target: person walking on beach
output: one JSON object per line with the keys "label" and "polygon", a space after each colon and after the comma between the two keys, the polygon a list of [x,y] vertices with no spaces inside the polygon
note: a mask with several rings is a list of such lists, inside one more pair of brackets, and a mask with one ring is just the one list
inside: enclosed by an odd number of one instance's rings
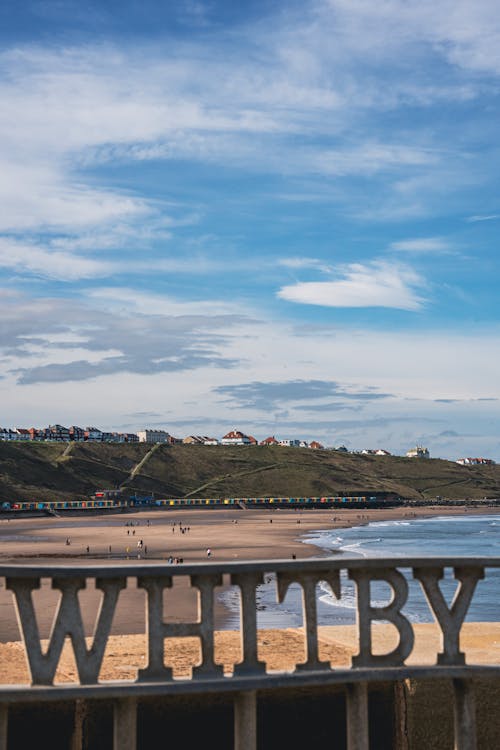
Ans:
{"label": "person walking on beach", "polygon": [[212,553],[210,548],[207,548],[206,555],[207,553],[207,558],[210,558]]}

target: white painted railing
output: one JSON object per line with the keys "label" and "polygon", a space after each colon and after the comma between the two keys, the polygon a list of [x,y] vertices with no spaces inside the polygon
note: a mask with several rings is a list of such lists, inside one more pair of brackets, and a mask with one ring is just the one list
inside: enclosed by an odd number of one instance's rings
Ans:
{"label": "white painted railing", "polygon": [[[477,745],[472,679],[500,675],[500,666],[468,665],[460,648],[460,632],[479,581],[493,569],[500,568],[500,558],[406,558],[385,560],[337,557],[294,561],[270,561],[222,564],[95,566],[35,566],[13,565],[0,567],[0,576],[13,597],[32,682],[25,685],[0,685],[0,750],[8,749],[9,707],[21,703],[114,699],[114,750],[136,750],[136,705],[140,698],[222,692],[234,694],[234,746],[239,750],[255,750],[257,743],[257,702],[260,689],[345,685],[347,708],[347,750],[369,750],[367,685],[381,681],[400,681],[410,677],[451,679],[454,688],[455,750],[474,750]],[[270,572],[276,576],[277,601],[282,602],[292,582],[301,586],[306,656],[306,661],[290,672],[270,672],[258,657],[256,591]],[[144,591],[146,650],[144,664],[133,681],[98,681],[116,607],[125,588],[135,586]],[[341,571],[356,585],[358,648],[350,668],[337,668],[319,659],[317,585],[326,581],[337,600],[342,598]],[[229,677],[214,660],[214,590],[223,585],[237,586],[240,593],[240,629],[242,660]],[[434,666],[407,665],[414,646],[414,628],[402,611],[408,599],[408,575],[418,581],[441,633],[441,648]],[[198,595],[198,619],[191,623],[165,622],[164,592],[172,587],[176,576],[187,576]],[[193,668],[191,678],[177,678],[163,661],[166,638],[198,637],[202,656],[200,664]],[[60,593],[47,650],[43,652],[34,594],[43,579],[50,579],[52,588]],[[96,619],[91,646],[87,647],[79,595],[91,580],[103,595]],[[388,621],[398,632],[399,642],[390,653],[373,653],[371,623]],[[79,681],[73,684],[53,683],[66,639],[71,639]],[[392,592],[391,602],[383,606],[372,603],[372,583],[383,580]],[[451,570],[457,583],[453,601],[449,606],[439,585],[445,570]]]}

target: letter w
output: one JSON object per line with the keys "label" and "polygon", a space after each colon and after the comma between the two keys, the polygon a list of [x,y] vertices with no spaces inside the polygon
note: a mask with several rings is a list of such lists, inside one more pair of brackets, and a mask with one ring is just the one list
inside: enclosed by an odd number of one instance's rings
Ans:
{"label": "letter w", "polygon": [[46,654],[42,653],[38,624],[32,598],[32,590],[40,588],[40,578],[7,578],[6,588],[14,592],[18,622],[25,646],[33,686],[34,685],[52,685],[65,639],[69,636],[72,643],[80,684],[91,684],[97,681],[119,593],[126,585],[126,578],[96,579],[96,588],[103,591],[91,648],[87,650],[80,606],[78,599],[78,591],[87,587],[84,576],[52,579],[52,588],[61,590],[61,595],[53,623]]}

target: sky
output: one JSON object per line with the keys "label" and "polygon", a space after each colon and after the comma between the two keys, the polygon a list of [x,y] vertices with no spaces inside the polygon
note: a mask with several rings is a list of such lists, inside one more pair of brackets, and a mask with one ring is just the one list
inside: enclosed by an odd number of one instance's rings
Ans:
{"label": "sky", "polygon": [[498,235],[500,226],[500,17],[496,0],[381,0],[179,1],[167,4],[158,0],[2,0],[0,14],[0,425],[13,428],[62,424],[132,432],[149,427],[164,429],[177,437],[198,434],[220,437],[233,428],[257,437],[298,438],[356,450],[382,448],[401,456],[418,443],[440,458],[485,457],[500,461],[500,324]]}

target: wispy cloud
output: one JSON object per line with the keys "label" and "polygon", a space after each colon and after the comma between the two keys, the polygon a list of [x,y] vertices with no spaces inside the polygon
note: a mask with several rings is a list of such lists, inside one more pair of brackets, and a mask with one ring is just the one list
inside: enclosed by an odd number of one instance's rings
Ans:
{"label": "wispy cloud", "polygon": [[21,274],[26,273],[45,278],[63,281],[70,281],[110,275],[112,271],[112,264],[79,256],[69,253],[44,249],[28,243],[23,243],[13,240],[0,238],[0,268],[10,269]]}
{"label": "wispy cloud", "polygon": [[452,252],[452,249],[448,241],[439,237],[427,237],[423,238],[416,238],[403,240],[391,243],[390,249],[397,251],[401,251],[411,253],[435,253],[440,254]]}
{"label": "wispy cloud", "polygon": [[339,278],[333,280],[302,282],[282,287],[276,295],[281,299],[292,302],[330,307],[357,307],[361,308],[380,307],[417,311],[422,307],[426,300],[415,291],[423,286],[423,279],[410,268],[403,266],[396,266],[384,261],[375,261],[370,264],[352,264],[338,271]]}
{"label": "wispy cloud", "polygon": [[414,54],[427,51],[453,65],[473,71],[484,71],[495,74],[500,74],[500,28],[495,0],[478,0],[473,5],[465,0],[444,0],[438,4],[429,0],[416,4],[408,4],[401,0],[388,0],[383,3],[372,4],[367,0],[357,0],[350,2],[343,0],[330,0],[326,5],[336,19],[345,43],[356,53],[369,56],[377,54],[386,58],[392,57],[397,49],[413,47]]}
{"label": "wispy cloud", "polygon": [[278,266],[283,266],[292,270],[305,269],[309,268],[330,272],[333,268],[329,265],[325,264],[325,262],[318,259],[305,257],[290,257],[288,258],[282,258],[277,260]]}
{"label": "wispy cloud", "polygon": [[[372,77],[367,86],[365,54],[371,53],[377,60],[384,49],[389,70],[398,57],[398,46],[408,42],[433,44],[435,55],[448,55],[436,42],[446,41],[446,27],[459,47],[458,27],[450,23],[449,15],[428,6],[411,10],[402,2],[386,2],[375,10],[365,3],[338,2],[312,4],[301,13],[280,16],[271,36],[265,24],[251,24],[239,30],[238,45],[225,33],[201,44],[170,40],[168,58],[154,46],[129,45],[126,50],[112,43],[48,49],[30,46],[5,49],[0,58],[6,74],[0,81],[2,116],[0,127],[0,196],[4,209],[0,229],[11,231],[45,228],[85,227],[128,220],[138,223],[159,208],[146,199],[98,183],[87,171],[98,165],[148,160],[166,161],[179,159],[284,174],[332,178],[391,176],[438,169],[447,151],[431,137],[415,138],[404,131],[386,138],[357,125],[360,111],[384,110],[413,98],[439,96],[439,86],[415,79],[402,88],[404,76],[393,79],[389,87]],[[480,45],[487,4],[483,2],[479,13],[469,13],[461,3],[451,17],[469,16],[479,24],[467,37]],[[252,47],[261,53],[250,57],[240,52]],[[387,44],[387,24],[397,31]],[[333,29],[337,38],[333,49],[330,43]]]}
{"label": "wispy cloud", "polygon": [[219,386],[213,389],[213,393],[225,397],[237,407],[248,409],[274,409],[283,404],[289,405],[293,404],[299,408],[308,409],[308,405],[297,406],[301,402],[313,402],[312,409],[317,408],[314,402],[321,399],[334,398],[340,401],[348,401],[361,402],[389,398],[390,394],[380,392],[373,388],[362,390],[358,388],[332,381],[320,380],[292,380],[280,382],[264,382],[256,381],[234,385]]}
{"label": "wispy cloud", "polygon": [[467,218],[467,221],[472,223],[479,222],[488,221],[492,221],[500,219],[500,214],[491,214],[487,215],[474,215]]}
{"label": "wispy cloud", "polygon": [[102,287],[90,289],[85,293],[87,297],[102,305],[107,309],[126,311],[130,314],[151,315],[181,317],[218,316],[230,316],[235,322],[239,322],[245,318],[254,324],[258,321],[250,316],[251,310],[245,308],[241,301],[209,299],[202,297],[185,301],[168,295],[136,289],[132,287]]}

